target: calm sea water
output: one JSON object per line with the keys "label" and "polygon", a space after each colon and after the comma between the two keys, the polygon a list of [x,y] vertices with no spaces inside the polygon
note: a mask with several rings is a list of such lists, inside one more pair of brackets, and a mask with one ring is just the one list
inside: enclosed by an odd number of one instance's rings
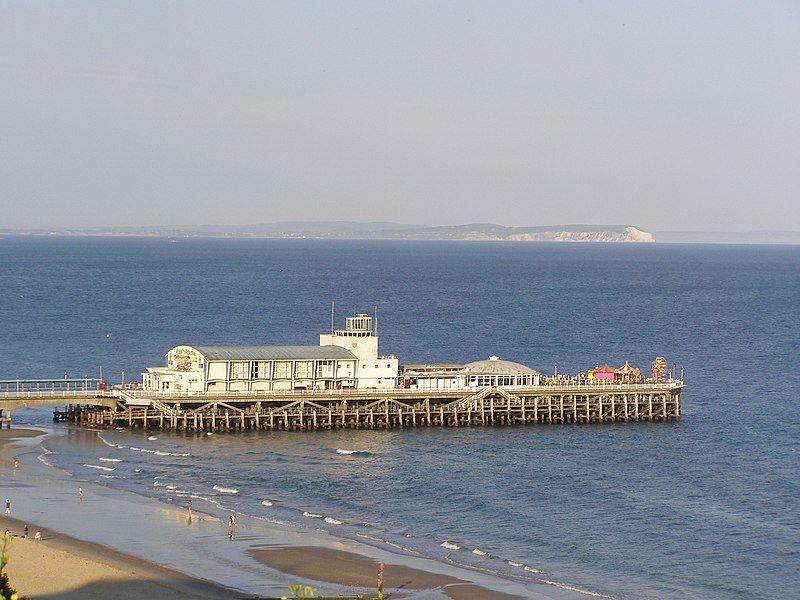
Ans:
{"label": "calm sea water", "polygon": [[[313,344],[330,326],[330,303],[335,299],[339,320],[352,311],[378,311],[382,350],[408,362],[468,362],[494,354],[546,371],[576,372],[604,362],[647,366],[657,354],[684,370],[687,381],[682,422],[398,431],[275,432],[204,436],[112,431],[93,444],[71,443],[72,435],[51,440],[53,462],[81,477],[155,497],[187,497],[267,519],[308,524],[311,519],[340,537],[383,540],[424,555],[512,575],[559,581],[618,598],[783,598],[800,596],[800,495],[798,359],[800,355],[800,247],[585,245],[176,239],[80,239],[0,238],[0,378],[103,375],[114,381],[135,378],[144,366],[161,365],[165,351],[177,344]],[[35,421],[45,415],[34,411],[18,417]]]}

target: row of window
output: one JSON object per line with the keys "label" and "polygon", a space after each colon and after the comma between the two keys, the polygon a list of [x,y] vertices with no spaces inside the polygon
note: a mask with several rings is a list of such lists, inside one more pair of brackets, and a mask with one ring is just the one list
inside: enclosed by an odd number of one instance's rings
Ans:
{"label": "row of window", "polygon": [[499,386],[520,385],[532,385],[532,375],[520,375],[516,376],[512,375],[498,376],[492,376],[486,375],[484,376],[471,376],[469,379],[470,384],[480,386],[486,386],[495,385]]}
{"label": "row of window", "polygon": [[[230,380],[258,379],[294,379],[329,378],[334,376],[336,360],[319,360],[317,361],[273,361],[234,361],[230,363]],[[352,376],[353,366],[352,361],[343,361],[338,366],[338,376]]]}

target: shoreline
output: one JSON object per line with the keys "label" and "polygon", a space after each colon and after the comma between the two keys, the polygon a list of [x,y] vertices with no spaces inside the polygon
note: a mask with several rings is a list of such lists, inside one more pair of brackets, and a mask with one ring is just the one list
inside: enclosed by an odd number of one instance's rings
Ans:
{"label": "shoreline", "polygon": [[[285,596],[291,583],[310,584],[321,595],[353,594],[353,582],[337,570],[326,570],[322,565],[335,561],[357,560],[358,568],[350,567],[351,575],[365,570],[366,574],[358,593],[374,593],[377,562],[387,562],[386,578],[406,576],[397,589],[385,586],[386,592],[395,596],[463,600],[483,598],[501,600],[527,598],[567,600],[585,596],[542,584],[509,580],[425,558],[400,555],[386,549],[321,532],[312,527],[284,526],[242,514],[235,539],[228,540],[221,507],[195,502],[195,518],[189,522],[178,497],[172,502],[78,478],[41,460],[40,441],[30,438],[56,433],[37,430],[12,438],[18,429],[0,439],[1,454],[8,456],[11,446],[22,464],[0,485],[0,495],[12,499],[17,534],[27,521],[30,537],[35,533],[34,522],[48,532],[59,532],[52,537],[72,540],[77,544],[61,551],[78,551],[65,559],[68,571],[76,570],[71,565],[87,560],[81,552],[104,563],[100,571],[130,577],[113,569],[136,563],[136,574],[151,573],[154,579],[185,587],[187,580],[202,586],[215,586],[229,596]],[[302,554],[317,563],[311,571],[297,571],[289,559]],[[153,597],[137,584],[126,598]],[[277,558],[260,552],[265,548],[281,548]],[[22,593],[28,593],[12,572],[12,584]],[[77,499],[78,485],[85,489],[86,499]],[[34,541],[18,539],[16,550]],[[109,565],[103,560],[115,553],[118,558]],[[407,585],[411,576],[419,585]]]}
{"label": "shoreline", "polygon": [[[82,598],[102,600],[106,598],[194,598],[201,599],[240,596],[235,591],[210,581],[203,580],[97,543],[83,540],[10,517],[2,517],[4,527],[11,530],[13,537],[9,549],[10,559],[6,569],[11,585],[22,595],[32,598],[44,596],[49,599],[70,598],[77,594]],[[21,536],[26,524],[29,529],[28,538]],[[38,530],[42,533],[42,540],[32,539]]]}
{"label": "shoreline", "polygon": [[[296,546],[292,547],[258,548],[254,546],[248,553],[260,563],[282,572],[305,578],[361,588],[368,588],[375,585],[378,569],[378,563],[360,554],[329,548]],[[453,576],[438,574],[401,564],[392,564],[386,563],[384,573],[384,589],[392,592],[403,590],[430,590],[439,589],[448,597],[454,600],[523,600],[522,596],[496,591]]]}
{"label": "shoreline", "polygon": [[48,434],[44,430],[28,428],[14,428],[12,429],[0,429],[0,443],[4,440],[13,440],[34,437]]}

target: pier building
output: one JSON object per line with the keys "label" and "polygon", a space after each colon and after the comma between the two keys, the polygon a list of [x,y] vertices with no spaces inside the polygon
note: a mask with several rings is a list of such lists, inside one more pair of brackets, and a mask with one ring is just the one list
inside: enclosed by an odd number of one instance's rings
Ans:
{"label": "pier building", "polygon": [[167,352],[165,367],[148,367],[142,374],[143,390],[163,392],[238,392],[372,389],[394,389],[398,384],[398,359],[393,356],[378,355],[378,338],[373,329],[373,319],[365,313],[346,318],[345,329],[321,335],[319,346],[176,346]]}
{"label": "pier building", "polygon": [[406,389],[449,389],[480,388],[488,386],[500,386],[510,389],[522,388],[539,385],[541,376],[537,371],[517,362],[502,360],[494,354],[486,360],[479,360],[463,365],[408,365],[403,367],[401,374],[402,387]]}

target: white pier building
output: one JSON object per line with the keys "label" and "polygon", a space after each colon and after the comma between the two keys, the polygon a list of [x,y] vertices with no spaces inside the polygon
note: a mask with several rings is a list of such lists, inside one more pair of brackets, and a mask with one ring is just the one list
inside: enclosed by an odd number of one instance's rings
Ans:
{"label": "white pier building", "polygon": [[150,367],[142,374],[143,388],[147,390],[176,392],[189,391],[204,392],[295,390],[301,391],[347,389],[391,389],[397,387],[399,367],[397,357],[378,355],[378,337],[374,331],[372,317],[364,313],[346,318],[345,330],[335,330],[330,334],[321,334],[319,346],[177,346],[167,352],[165,367]]}
{"label": "white pier building", "polygon": [[491,356],[486,360],[475,361],[464,365],[405,365],[400,376],[401,386],[407,389],[422,389],[441,390],[472,388],[491,386],[513,389],[518,388],[526,388],[539,385],[541,377],[540,373],[520,363],[500,359],[498,356]]}

